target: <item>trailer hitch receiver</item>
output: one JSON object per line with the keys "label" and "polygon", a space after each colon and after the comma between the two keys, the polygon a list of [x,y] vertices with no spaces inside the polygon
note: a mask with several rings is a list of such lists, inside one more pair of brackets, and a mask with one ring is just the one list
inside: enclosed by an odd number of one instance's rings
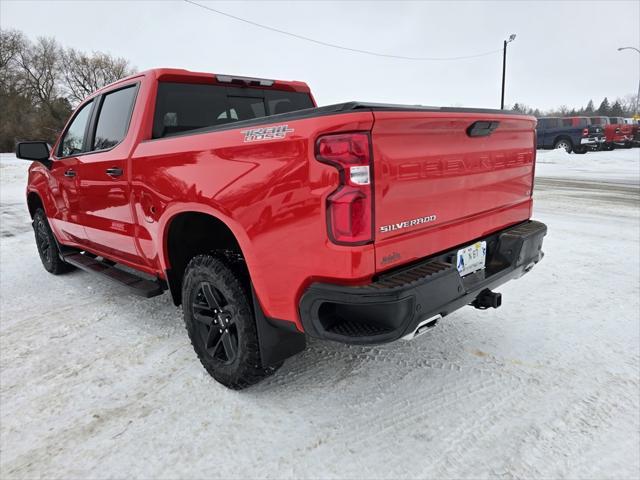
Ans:
{"label": "trailer hitch receiver", "polygon": [[497,308],[501,306],[501,293],[493,292],[489,289],[483,289],[476,298],[471,304],[475,308],[483,310],[490,308]]}

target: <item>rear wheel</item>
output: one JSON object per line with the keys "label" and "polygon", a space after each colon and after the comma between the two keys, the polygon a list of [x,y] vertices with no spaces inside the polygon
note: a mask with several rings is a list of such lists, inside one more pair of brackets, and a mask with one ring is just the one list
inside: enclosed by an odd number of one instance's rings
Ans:
{"label": "rear wheel", "polygon": [[43,209],[38,208],[34,214],[33,225],[38,252],[44,268],[49,272],[55,275],[67,272],[75,268],[61,259],[57,243],[54,236],[45,213]]}
{"label": "rear wheel", "polygon": [[557,140],[553,147],[556,149],[564,149],[567,153],[571,153],[573,149],[572,142],[569,140],[564,138],[560,138],[562,139]]}
{"label": "rear wheel", "polygon": [[249,292],[242,274],[221,258],[210,255],[198,255],[192,259],[186,267],[182,290],[183,311],[185,323],[192,345],[202,364],[208,372],[215,380],[229,388],[238,390],[253,385],[276,371],[278,367],[266,367],[262,365],[258,341],[257,330]]}
{"label": "rear wheel", "polygon": [[585,154],[587,151],[587,147],[579,146],[581,147],[576,146],[573,151],[577,154]]}

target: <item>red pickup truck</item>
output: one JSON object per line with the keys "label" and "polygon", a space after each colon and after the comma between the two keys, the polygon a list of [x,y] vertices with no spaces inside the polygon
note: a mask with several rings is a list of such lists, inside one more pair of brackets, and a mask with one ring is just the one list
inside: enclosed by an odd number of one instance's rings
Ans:
{"label": "red pickup truck", "polygon": [[615,148],[631,148],[633,137],[632,125],[625,124],[623,118],[619,117],[604,117],[590,117],[590,122],[592,126],[599,126],[603,128],[605,133],[605,141],[601,147],[605,150],[612,150]]}
{"label": "red pickup truck", "polygon": [[285,359],[305,349],[306,335],[350,344],[378,344],[415,336],[433,327],[440,318],[467,304],[482,309],[500,306],[501,296],[492,289],[529,271],[541,258],[546,225],[530,220],[536,149],[535,118],[504,111],[373,104],[353,102],[317,108],[307,84],[158,68],[126,78],[96,92],[78,107],[51,151],[45,142],[19,142],[16,157],[35,161],[29,169],[27,200],[42,264],[55,275],[76,267],[105,276],[148,298],[169,290],[176,305],[181,304],[188,333],[201,363],[216,380],[233,389],[244,388],[273,373]]}

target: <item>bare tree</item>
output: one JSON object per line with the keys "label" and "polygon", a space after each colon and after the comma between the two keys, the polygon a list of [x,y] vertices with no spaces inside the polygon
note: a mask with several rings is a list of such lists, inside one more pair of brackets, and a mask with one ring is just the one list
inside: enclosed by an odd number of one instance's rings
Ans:
{"label": "bare tree", "polygon": [[64,51],[64,67],[62,73],[64,86],[69,100],[73,103],[78,103],[96,90],[129,75],[134,72],[126,59],[99,52],[95,52],[90,55],[71,48]]}
{"label": "bare tree", "polygon": [[637,94],[630,93],[621,98],[616,99],[622,106],[626,116],[632,116],[636,111],[636,104]]}
{"label": "bare tree", "polygon": [[19,69],[17,61],[21,53],[29,43],[21,32],[14,30],[0,30],[0,87],[3,97],[17,94],[19,89],[20,79]]}
{"label": "bare tree", "polygon": [[26,41],[22,32],[15,30],[0,30],[0,70],[4,73],[9,67],[11,62],[15,61],[27,42]]}
{"label": "bare tree", "polygon": [[53,117],[59,119],[58,113],[55,108],[55,104],[60,95],[58,84],[62,50],[54,38],[39,37],[34,45],[25,47],[20,51],[16,60],[20,68],[21,78],[24,88],[38,105],[46,108]]}

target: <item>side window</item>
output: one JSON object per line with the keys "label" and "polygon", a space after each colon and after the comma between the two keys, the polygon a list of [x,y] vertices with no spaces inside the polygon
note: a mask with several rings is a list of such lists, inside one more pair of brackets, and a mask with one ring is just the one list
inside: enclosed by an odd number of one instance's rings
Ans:
{"label": "side window", "polygon": [[562,126],[565,127],[571,127],[572,125],[572,120],[568,118],[564,118],[566,119],[562,119]]}
{"label": "side window", "polygon": [[58,156],[62,157],[66,157],[78,154],[83,152],[83,146],[86,127],[89,120],[92,105],[94,101],[92,100],[83,106],[76,115],[65,133],[58,150]]}
{"label": "side window", "polygon": [[93,145],[91,150],[101,150],[111,148],[121,142],[126,135],[133,109],[134,102],[137,90],[136,85],[124,88],[106,94],[103,98],[98,117]]}

